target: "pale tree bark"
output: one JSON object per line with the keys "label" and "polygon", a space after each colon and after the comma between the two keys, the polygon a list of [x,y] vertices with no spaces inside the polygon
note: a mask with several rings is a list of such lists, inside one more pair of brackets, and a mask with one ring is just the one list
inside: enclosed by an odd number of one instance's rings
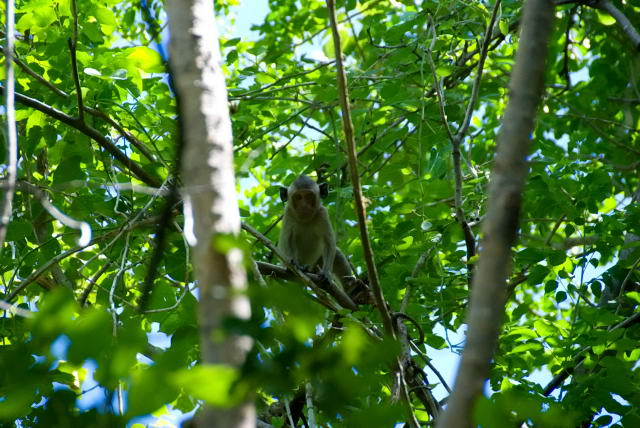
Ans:
{"label": "pale tree bark", "polygon": [[487,215],[483,225],[483,240],[477,268],[473,281],[468,318],[467,338],[453,392],[444,413],[437,422],[437,428],[467,428],[472,426],[474,406],[483,389],[499,334],[503,316],[506,292],[506,280],[511,269],[511,248],[515,241],[523,189],[528,167],[526,161],[537,109],[543,90],[543,79],[548,45],[552,29],[554,6],[550,0],[528,0],[524,7],[520,42],[510,83],[510,96],[502,122],[493,172],[491,177]]}
{"label": "pale tree bark", "polygon": [[[216,238],[236,236],[240,233],[240,220],[233,167],[231,126],[212,0],[168,0],[167,13],[169,17],[171,68],[178,102],[183,146],[182,176],[184,181],[186,213],[192,212],[193,229],[184,231],[194,247],[193,258],[196,279],[199,285],[199,309],[201,360],[202,364],[221,364],[238,367],[242,364],[251,345],[251,339],[245,336],[221,335],[221,324],[225,317],[250,318],[250,304],[244,292],[247,282],[240,249],[224,251],[215,245]],[[252,399],[228,409],[205,406],[198,416],[197,426],[210,428],[218,427],[231,428],[256,426],[256,417]]]}

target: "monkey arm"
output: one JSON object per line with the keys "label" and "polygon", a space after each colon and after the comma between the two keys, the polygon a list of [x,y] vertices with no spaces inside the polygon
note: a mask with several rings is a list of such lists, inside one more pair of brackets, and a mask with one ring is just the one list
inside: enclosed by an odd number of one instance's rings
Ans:
{"label": "monkey arm", "polygon": [[324,246],[322,255],[323,263],[322,274],[329,278],[332,273],[337,250],[335,236],[326,209],[323,208],[322,215],[323,220],[321,223],[322,228],[321,232],[324,242]]}
{"label": "monkey arm", "polygon": [[293,234],[293,229],[287,218],[286,214],[283,221],[282,229],[280,233],[277,247],[288,260],[297,262],[296,257],[293,250],[292,240]]}

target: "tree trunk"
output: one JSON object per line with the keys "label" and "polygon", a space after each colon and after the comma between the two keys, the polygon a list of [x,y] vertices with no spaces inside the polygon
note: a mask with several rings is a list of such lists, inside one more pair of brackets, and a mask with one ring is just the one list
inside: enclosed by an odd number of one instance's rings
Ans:
{"label": "tree trunk", "polygon": [[467,428],[472,426],[474,405],[482,391],[499,334],[504,308],[506,289],[506,280],[510,272],[511,258],[511,247],[514,243],[517,231],[522,194],[528,167],[525,159],[528,153],[537,107],[543,91],[543,80],[548,43],[552,29],[554,6],[549,0],[529,0],[524,7],[521,38],[510,83],[510,97],[502,121],[494,167],[491,178],[487,216],[483,224],[483,241],[471,292],[471,299],[467,323],[468,327],[467,338],[453,392],[444,413],[438,420],[437,428]]}
{"label": "tree trunk", "polygon": [[[222,364],[238,368],[244,361],[252,341],[248,336],[221,335],[222,321],[228,317],[247,319],[250,315],[249,301],[244,293],[246,286],[246,273],[242,264],[242,254],[239,249],[223,250],[223,246],[215,245],[217,239],[239,235],[240,219],[235,189],[233,165],[232,138],[225,83],[222,68],[212,0],[169,0],[167,4],[171,37],[171,67],[178,104],[182,142],[184,150],[182,172],[185,188],[184,196],[187,216],[191,207],[193,231],[184,230],[194,247],[193,260],[196,279],[199,285],[199,314],[202,364]],[[205,406],[198,417],[198,426],[231,428],[256,426],[254,403],[249,399],[242,404],[228,409]]]}

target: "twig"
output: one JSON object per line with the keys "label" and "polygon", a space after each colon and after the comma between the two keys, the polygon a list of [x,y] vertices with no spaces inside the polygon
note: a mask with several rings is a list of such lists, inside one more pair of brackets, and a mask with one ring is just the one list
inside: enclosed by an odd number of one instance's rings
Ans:
{"label": "twig", "polygon": [[[139,312],[145,312],[149,303],[154,282],[158,269],[164,257],[164,251],[169,230],[173,217],[173,212],[175,205],[179,202],[180,198],[177,182],[177,177],[174,176],[172,181],[167,184],[169,188],[168,194],[160,217],[155,235],[155,242],[142,287],[141,294],[139,301]],[[179,166],[182,163],[178,161]]]}
{"label": "twig", "polygon": [[[33,194],[38,199],[45,210],[56,220],[66,226],[80,231],[81,235],[78,241],[79,246],[87,246],[91,240],[92,231],[89,223],[76,220],[66,215],[51,203],[46,193],[36,186],[26,181],[21,181],[16,183],[16,187],[23,191],[27,191]],[[5,187],[3,182],[1,187]]]}
{"label": "twig", "polygon": [[382,131],[381,133],[374,136],[369,143],[364,146],[357,152],[357,156],[360,157],[365,154],[368,150],[386,135],[389,131],[397,129],[401,123],[408,119],[404,116],[402,116],[399,118]]}
{"label": "twig", "polygon": [[5,97],[5,101],[4,106],[6,118],[6,138],[8,147],[7,160],[7,185],[2,203],[2,208],[0,214],[0,252],[2,251],[6,237],[8,225],[11,218],[13,203],[13,199],[17,178],[18,154],[18,145],[16,125],[15,106],[15,78],[12,57],[13,59],[15,27],[15,4],[14,0],[6,0],[6,34],[7,44],[5,50],[5,68],[6,72],[5,85],[7,89],[4,93]]}
{"label": "twig", "polygon": [[286,143],[277,149],[270,155],[269,160],[271,160],[279,153],[283,150],[287,148],[296,137],[298,137],[308,124],[308,122],[311,120],[311,116],[308,116],[304,121],[300,128],[299,127],[298,131],[293,134]]}
{"label": "twig", "polygon": [[[158,313],[170,311],[176,309],[181,303],[184,298],[190,290],[190,284],[188,271],[185,271],[183,291],[174,304],[170,306],[161,308],[147,310],[143,313]],[[185,262],[188,266],[190,259],[190,247],[185,236],[184,232],[174,220],[174,227],[180,232],[184,242],[185,250]]]}
{"label": "twig", "polygon": [[618,300],[618,305],[616,311],[616,315],[619,312],[622,306],[622,296],[624,295],[625,289],[632,275],[640,263],[640,257],[639,257],[630,268],[629,271],[625,277],[620,287],[620,290],[617,298]]}
{"label": "twig", "polygon": [[479,90],[482,78],[483,69],[488,53],[488,48],[492,38],[492,31],[496,21],[501,4],[501,0],[497,0],[494,6],[489,24],[487,26],[483,40],[483,41],[477,68],[477,73],[473,84],[471,97],[468,103],[466,113],[461,125],[456,135],[456,139],[459,145],[465,136],[468,130],[473,112],[479,95]]}
{"label": "twig", "polygon": [[75,87],[78,107],[78,120],[82,123],[84,123],[84,110],[82,94],[77,64],[76,52],[78,36],[78,17],[76,0],[71,0],[71,10],[73,18],[73,25],[72,23],[73,30],[72,37],[68,39],[68,44],[71,57],[72,75]]}
{"label": "twig", "polygon": [[[418,274],[422,269],[430,257],[434,247],[432,247],[427,251],[421,254],[411,274],[411,279],[416,278]],[[405,289],[405,293],[400,307],[400,312],[402,313],[406,312],[411,292],[411,282],[409,281]]]}
{"label": "twig", "polygon": [[297,97],[267,97],[257,96],[250,98],[243,98],[229,97],[229,101],[241,101],[245,102],[258,101],[285,101],[289,103],[298,103],[305,104],[311,106],[315,105],[317,102],[304,99]]}
{"label": "twig", "polygon": [[[310,82],[303,82],[279,87],[267,90],[264,88],[271,87],[275,84],[273,83],[268,85],[262,88],[255,90],[242,94],[230,96],[228,100],[249,100],[256,99],[250,94],[257,94],[261,97],[264,97],[266,95],[300,87],[318,85],[314,80]],[[330,63],[321,64],[321,66],[314,68],[313,71],[317,70],[319,68],[329,64]],[[299,75],[305,74],[310,72],[296,73]],[[280,82],[283,79],[279,79]]]}
{"label": "twig", "polygon": [[89,283],[83,292],[79,301],[79,305],[84,308],[89,295],[99,279],[109,268],[114,261],[110,260],[108,262],[104,263],[102,267],[89,279]]}
{"label": "twig", "polygon": [[279,128],[285,124],[291,121],[312,107],[312,105],[307,105],[307,106],[299,110],[292,115],[282,120],[275,124],[265,131],[251,140],[238,146],[239,147],[234,148],[234,152],[241,150],[249,146],[254,142],[260,139],[264,135],[266,135]]}
{"label": "twig", "polygon": [[573,17],[578,7],[577,5],[572,8],[568,10],[567,19],[567,23],[564,34],[565,38],[563,53],[563,65],[560,74],[564,76],[566,83],[564,90],[570,90],[572,85],[569,67],[569,48],[572,42],[570,34],[571,29],[573,25]]}
{"label": "twig", "polygon": [[95,245],[95,241],[94,243],[86,246],[78,246],[57,255],[46,262],[30,275],[25,280],[21,282],[19,286],[10,293],[5,300],[10,303],[17,295],[29,285],[35,281],[46,271],[52,266],[57,263],[66,258],[78,252],[83,250],[91,245]]}
{"label": "twig", "polygon": [[545,240],[545,245],[550,245],[552,239],[558,229],[562,224],[564,221],[566,217],[566,215],[562,215],[557,221]]}
{"label": "twig", "polygon": [[[454,202],[456,218],[463,232],[467,253],[468,262],[476,253],[476,241],[472,231],[466,219],[462,206],[462,180],[460,144],[460,140],[457,136],[453,134],[446,115],[445,108],[446,103],[439,79],[436,72],[436,67],[432,57],[431,49],[436,38],[435,29],[435,24],[430,16],[431,25],[433,29],[433,37],[432,46],[427,51],[427,58],[430,65],[434,82],[434,89],[437,95],[441,119],[452,144],[452,152],[454,168],[455,186]],[[473,268],[469,265],[469,273]],[[471,280],[471,275],[469,275],[469,283]]]}
{"label": "twig", "polygon": [[127,233],[125,238],[124,247],[121,253],[120,258],[121,256],[120,266],[113,277],[112,283],[108,293],[109,299],[109,306],[112,318],[112,333],[115,338],[117,336],[118,318],[118,313],[117,308],[115,304],[114,298],[115,294],[115,290],[120,279],[126,269],[125,265],[127,260],[130,246],[130,241],[131,233]]}
{"label": "twig", "polygon": [[81,271],[92,262],[114,245],[114,244],[123,234],[141,226],[148,225],[155,225],[159,223],[159,217],[155,217],[139,220],[142,216],[151,206],[160,194],[160,191],[152,196],[140,210],[120,227],[115,229],[110,232],[103,235],[95,239],[104,240],[114,237],[110,242],[105,245],[103,249],[84,262],[83,266],[78,269]]}
{"label": "twig", "polygon": [[[130,132],[124,129],[124,127],[117,122],[104,112],[103,111],[86,106],[83,107],[85,111],[93,116],[101,118],[104,120],[114,128],[123,136],[135,147],[148,159],[153,162],[156,162],[156,158],[150,150],[145,146],[143,142],[136,137]],[[166,163],[161,160],[164,165]]]}
{"label": "twig", "polygon": [[[572,366],[562,369],[545,387],[542,393],[544,396],[548,396],[570,376],[575,370],[577,368],[581,366],[585,358],[584,354],[593,348],[588,346],[579,350],[573,358]],[[623,321],[608,328],[607,331],[610,332],[622,328],[628,328],[640,322],[640,311],[623,320]]]}
{"label": "twig", "polygon": [[[304,71],[284,76],[269,84],[257,89],[238,94],[233,94],[233,98],[245,98],[251,95],[256,94],[261,94],[265,93],[267,89],[271,88],[294,78],[303,76],[314,72],[320,69],[330,65],[334,63],[334,61],[328,61],[330,62],[323,63],[309,70],[304,70]],[[275,90],[279,90],[282,88],[277,88]]]}

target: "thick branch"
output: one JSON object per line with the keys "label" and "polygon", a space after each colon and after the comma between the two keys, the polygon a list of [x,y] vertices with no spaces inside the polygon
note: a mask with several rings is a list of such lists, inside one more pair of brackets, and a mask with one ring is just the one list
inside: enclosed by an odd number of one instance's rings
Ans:
{"label": "thick branch", "polygon": [[474,405],[483,388],[499,333],[505,301],[506,281],[510,271],[511,247],[515,241],[522,195],[527,169],[526,159],[538,104],[543,91],[543,80],[548,43],[551,35],[554,12],[553,4],[546,0],[529,0],[524,7],[522,34],[510,83],[510,97],[502,122],[494,168],[491,179],[487,217],[483,224],[484,239],[477,270],[474,276],[468,320],[467,342],[462,357],[454,389],[445,412],[436,425],[440,428],[467,428],[471,426]]}
{"label": "thick branch", "polygon": [[[171,36],[170,47],[170,75],[177,102],[179,119],[179,145],[185,152],[179,151],[181,171],[185,186],[185,204],[191,224],[185,234],[193,249],[192,256],[195,278],[198,282],[199,296],[198,311],[201,363],[226,365],[240,371],[252,346],[252,339],[248,334],[226,331],[223,320],[231,318],[247,321],[251,316],[251,305],[246,291],[247,283],[242,251],[238,247],[222,248],[217,243],[224,242],[225,237],[239,235],[241,222],[236,192],[233,159],[233,141],[227,94],[213,4],[213,0],[170,0],[165,3]],[[197,426],[248,428],[256,425],[255,405],[249,392],[241,401],[230,407],[217,406],[206,403],[198,413]]]}
{"label": "thick branch", "polygon": [[7,45],[5,51],[5,68],[6,72],[5,83],[7,89],[4,93],[5,98],[4,111],[6,118],[7,166],[6,170],[7,176],[7,187],[2,201],[2,205],[0,209],[0,252],[4,246],[9,220],[10,222],[13,205],[13,197],[17,180],[18,166],[18,145],[16,125],[15,104],[16,93],[15,92],[15,81],[14,70],[12,60],[14,47],[15,1],[6,1],[6,31]]}

